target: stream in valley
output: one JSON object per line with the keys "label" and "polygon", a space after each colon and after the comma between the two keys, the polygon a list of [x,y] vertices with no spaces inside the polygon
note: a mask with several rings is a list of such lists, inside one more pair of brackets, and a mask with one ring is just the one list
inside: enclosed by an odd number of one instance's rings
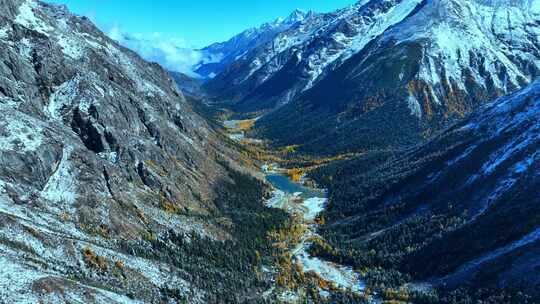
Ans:
{"label": "stream in valley", "polygon": [[323,212],[327,202],[326,193],[322,190],[309,188],[294,182],[287,176],[274,172],[266,173],[266,179],[275,189],[273,195],[265,204],[269,207],[283,209],[289,213],[298,215],[302,220],[302,224],[307,226],[304,234],[299,242],[292,251],[292,255],[295,260],[301,264],[304,272],[314,272],[321,278],[326,281],[333,283],[338,288],[349,290],[356,293],[360,293],[365,289],[365,285],[362,281],[359,274],[355,273],[351,268],[336,264],[310,255],[309,250],[312,240],[322,237],[317,233],[318,225],[315,220],[319,214]]}
{"label": "stream in valley", "polygon": [[[262,168],[266,181],[274,187],[272,197],[265,202],[266,206],[273,208],[278,208],[298,217],[301,225],[305,225],[305,231],[297,244],[293,244],[291,251],[291,255],[295,263],[299,263],[302,267],[304,273],[314,273],[323,280],[330,283],[334,286],[343,290],[347,290],[361,295],[365,289],[365,284],[358,273],[351,268],[331,262],[312,256],[309,252],[309,248],[313,241],[318,238],[323,238],[318,233],[318,225],[316,219],[325,209],[327,202],[327,194],[325,190],[307,187],[299,183],[293,181],[279,169],[275,163],[270,166],[266,165]],[[279,297],[285,302],[296,302],[300,297],[292,291],[288,291]],[[228,121],[224,123],[227,130],[234,130],[236,125],[239,121]],[[243,132],[241,137],[237,137],[231,136],[231,138],[240,141],[245,139]],[[327,296],[328,292],[324,290],[319,290],[321,296]]]}

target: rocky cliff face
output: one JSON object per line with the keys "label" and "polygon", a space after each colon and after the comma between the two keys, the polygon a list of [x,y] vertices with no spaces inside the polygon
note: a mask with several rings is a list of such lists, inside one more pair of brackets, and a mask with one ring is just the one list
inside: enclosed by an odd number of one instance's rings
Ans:
{"label": "rocky cliff face", "polygon": [[173,231],[176,237],[191,234],[217,241],[231,239],[229,231],[201,218],[217,211],[215,187],[219,182],[230,181],[225,168],[216,159],[226,161],[225,150],[216,143],[216,136],[201,118],[195,114],[167,73],[158,65],[149,63],[106,37],[88,19],[72,15],[64,8],[30,0],[1,0],[0,5],[0,275],[0,302],[12,303],[63,302],[153,302],[187,296],[194,302],[203,301],[205,294],[188,273],[159,256],[162,252],[182,251],[168,242]]}

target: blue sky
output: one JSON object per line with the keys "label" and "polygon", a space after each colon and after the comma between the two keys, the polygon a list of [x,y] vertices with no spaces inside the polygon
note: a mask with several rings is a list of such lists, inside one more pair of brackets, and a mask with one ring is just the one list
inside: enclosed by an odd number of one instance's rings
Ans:
{"label": "blue sky", "polygon": [[356,0],[45,0],[54,3],[67,5],[72,12],[89,17],[95,23],[110,37],[125,46],[135,51],[147,60],[159,63],[168,70],[182,72],[194,77],[200,77],[192,70],[204,57],[204,53],[198,49],[216,42],[224,41],[245,30],[282,17],[286,17],[296,8],[306,11],[327,12],[353,4]]}
{"label": "blue sky", "polygon": [[246,29],[280,17],[285,17],[296,8],[307,11],[311,9],[320,12],[331,11],[354,3],[354,0],[152,0],[48,0],[52,2],[65,4],[75,13],[88,16],[104,30],[108,31],[114,27],[123,32],[145,36],[159,34],[160,36],[183,41],[186,47],[202,47],[215,42],[223,41]]}

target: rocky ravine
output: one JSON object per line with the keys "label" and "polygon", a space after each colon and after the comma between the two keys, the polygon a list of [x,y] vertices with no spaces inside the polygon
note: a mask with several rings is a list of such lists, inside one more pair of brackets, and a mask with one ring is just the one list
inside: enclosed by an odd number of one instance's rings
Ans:
{"label": "rocky ravine", "polygon": [[148,302],[171,299],[177,294],[189,296],[191,302],[204,302],[205,291],[185,280],[193,276],[170,263],[147,257],[178,250],[172,242],[167,242],[171,235],[182,235],[191,232],[216,240],[230,239],[228,231],[203,220],[204,216],[216,212],[214,187],[222,180],[227,180],[225,167],[215,160],[224,157],[215,135],[201,118],[194,113],[166,72],[156,64],[148,63],[102,34],[88,19],[70,14],[65,8],[28,0],[0,0],[0,141],[0,303],[45,303]]}

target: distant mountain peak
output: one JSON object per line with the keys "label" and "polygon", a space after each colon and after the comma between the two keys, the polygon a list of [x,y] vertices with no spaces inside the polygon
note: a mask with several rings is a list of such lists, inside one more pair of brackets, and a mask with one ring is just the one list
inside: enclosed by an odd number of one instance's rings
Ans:
{"label": "distant mountain peak", "polygon": [[195,72],[205,78],[210,78],[221,73],[231,63],[242,58],[245,54],[261,45],[270,42],[279,34],[290,29],[297,24],[310,18],[316,14],[311,10],[306,12],[296,8],[290,15],[285,18],[281,17],[271,22],[264,23],[258,27],[254,27],[246,30],[233,37],[227,41],[219,43],[215,43],[202,49],[203,55],[201,60],[194,68]]}
{"label": "distant mountain peak", "polygon": [[288,17],[284,19],[283,23],[288,24],[292,24],[294,23],[303,21],[307,16],[310,12],[311,11],[305,12],[303,10],[296,8]]}
{"label": "distant mountain peak", "polygon": [[298,8],[297,8],[291,12],[287,17],[281,17],[277,18],[274,22],[267,23],[262,26],[263,27],[266,25],[282,27],[283,26],[290,26],[303,21],[308,18],[308,16],[314,14],[314,12],[310,10],[306,12]]}

